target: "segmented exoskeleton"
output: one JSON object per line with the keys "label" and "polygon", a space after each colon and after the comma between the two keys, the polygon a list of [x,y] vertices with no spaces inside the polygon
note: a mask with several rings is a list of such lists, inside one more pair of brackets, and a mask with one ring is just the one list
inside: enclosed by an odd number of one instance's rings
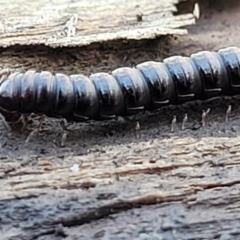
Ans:
{"label": "segmented exoskeleton", "polygon": [[0,111],[7,121],[17,120],[22,114],[27,115],[33,113],[58,118],[64,118],[70,121],[85,121],[91,119],[98,120],[111,119],[117,116],[121,116],[135,114],[143,110],[153,110],[169,104],[181,104],[189,101],[209,99],[217,96],[224,95],[228,96],[240,94],[240,49],[234,47],[230,47],[214,52],[204,51],[194,54],[189,57],[178,56],[167,58],[162,62],[145,62],[136,66],[136,68],[119,68],[113,71],[112,74],[102,73],[97,73],[88,77],[81,75],[66,75],[58,73],[54,75],[47,71],[40,72],[30,71],[23,73],[17,72],[10,74],[4,78],[0,84]]}

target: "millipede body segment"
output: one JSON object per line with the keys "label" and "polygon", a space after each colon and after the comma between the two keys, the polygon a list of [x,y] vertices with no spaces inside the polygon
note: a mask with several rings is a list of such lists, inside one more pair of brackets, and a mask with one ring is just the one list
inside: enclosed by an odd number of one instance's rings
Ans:
{"label": "millipede body segment", "polygon": [[15,120],[22,115],[28,115],[32,113],[58,118],[64,118],[70,121],[75,121],[79,122],[92,119],[97,120],[111,119],[120,116],[135,114],[143,110],[153,110],[169,104],[175,105],[194,100],[202,100],[224,95],[228,96],[240,94],[240,49],[236,47],[230,47],[214,52],[204,51],[194,54],[189,57],[176,56],[167,58],[161,62],[145,62],[136,66],[135,68],[129,68],[125,67],[114,70],[111,74],[103,73],[92,74],[89,78],[83,75],[77,75],[53,74],[47,71],[40,72],[32,71],[28,71],[24,73],[18,72],[12,73],[3,78],[0,84],[0,111],[7,121]]}

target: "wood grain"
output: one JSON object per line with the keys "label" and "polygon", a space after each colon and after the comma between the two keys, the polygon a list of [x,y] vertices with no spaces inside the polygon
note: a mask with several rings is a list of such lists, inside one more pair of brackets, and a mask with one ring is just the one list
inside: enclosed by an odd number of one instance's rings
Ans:
{"label": "wood grain", "polygon": [[[12,0],[7,1],[0,0],[0,46],[10,46],[16,44],[24,45],[35,44],[42,44],[53,47],[62,46],[80,46],[87,45],[94,42],[105,42],[110,40],[123,39],[127,40],[134,39],[152,39],[158,36],[172,34],[186,34],[187,32],[184,27],[195,23],[192,13],[175,16],[172,13],[177,11],[175,4],[180,0],[163,0],[159,1],[151,0],[147,1],[143,0],[135,0],[131,1],[123,0],[109,0],[89,1],[83,0],[79,1],[75,0],[54,0],[50,1],[44,0],[40,1]],[[143,17],[139,22],[138,15]]]}

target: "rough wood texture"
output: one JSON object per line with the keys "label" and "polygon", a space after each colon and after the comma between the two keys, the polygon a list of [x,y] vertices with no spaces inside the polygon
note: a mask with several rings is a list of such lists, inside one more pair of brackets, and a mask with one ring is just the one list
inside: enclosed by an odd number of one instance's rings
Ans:
{"label": "rough wood texture", "polygon": [[[0,229],[1,239],[124,239],[158,240],[187,239],[240,239],[239,215],[240,201],[239,152],[240,130],[239,116],[240,108],[239,100],[223,99],[205,103],[193,103],[173,108],[168,108],[152,113],[140,114],[123,121],[84,124],[69,126],[73,130],[69,135],[65,147],[60,148],[61,130],[57,121],[48,119],[43,124],[45,130],[28,143],[23,143],[27,136],[37,123],[33,122],[23,134],[18,131],[8,131],[0,124],[0,193]],[[36,68],[73,73],[82,72],[86,74],[99,71],[109,71],[119,66],[131,66],[146,60],[160,60],[163,56],[179,54],[186,55],[201,50],[214,50],[231,45],[239,46],[239,33],[240,6],[239,1],[223,0],[216,3],[208,1],[201,2],[202,17],[195,26],[188,28],[190,35],[169,39],[163,43],[162,39],[138,41],[131,41],[127,44],[112,42],[102,45],[95,44],[82,48],[66,48],[53,50],[44,46],[1,49],[1,67],[10,67],[14,69],[22,69]],[[202,110],[211,107],[208,123],[205,129],[199,128]],[[225,124],[225,113],[229,102],[233,103],[233,110],[229,122]],[[177,128],[174,133],[170,133],[170,123],[174,114],[178,117]],[[186,111],[189,117],[185,130],[181,131],[181,120]],[[136,135],[135,128],[137,120],[140,122],[141,130]]]}
{"label": "rough wood texture", "polygon": [[118,39],[151,39],[161,35],[174,34],[186,34],[186,30],[180,28],[194,23],[195,21],[191,13],[178,16],[173,16],[173,12],[176,12],[176,5],[180,0],[163,0],[159,1],[151,0],[147,1],[143,0],[135,0],[131,1],[127,0],[100,0],[96,1],[76,0],[55,0],[51,1],[43,0],[39,1],[13,0],[6,1],[0,0],[0,46],[8,46],[16,44],[26,45],[33,44],[44,44],[51,47],[62,46],[78,46],[87,45],[93,42],[100,42]]}

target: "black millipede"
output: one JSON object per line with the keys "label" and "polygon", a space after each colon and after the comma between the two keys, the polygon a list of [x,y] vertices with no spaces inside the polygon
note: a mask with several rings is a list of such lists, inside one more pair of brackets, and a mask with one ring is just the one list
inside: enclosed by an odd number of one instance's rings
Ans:
{"label": "black millipede", "polygon": [[61,118],[71,121],[80,122],[90,120],[103,120],[112,119],[118,116],[123,116],[136,114],[144,110],[152,110],[160,108],[167,105],[176,105],[195,100],[205,100],[219,96],[225,96],[240,95],[240,49],[236,47],[229,47],[216,52],[204,51],[193,54],[189,57],[177,56],[169,57],[160,62],[149,61],[139,64],[134,68],[124,67],[114,70],[111,74],[105,73],[99,73],[93,74],[88,77],[80,74],[72,75],[68,76],[60,73],[53,74],[47,71],[38,72],[32,71],[8,73],[3,70],[0,85],[0,112],[8,122],[17,120],[22,116],[34,113],[38,115],[44,115],[48,117]]}

